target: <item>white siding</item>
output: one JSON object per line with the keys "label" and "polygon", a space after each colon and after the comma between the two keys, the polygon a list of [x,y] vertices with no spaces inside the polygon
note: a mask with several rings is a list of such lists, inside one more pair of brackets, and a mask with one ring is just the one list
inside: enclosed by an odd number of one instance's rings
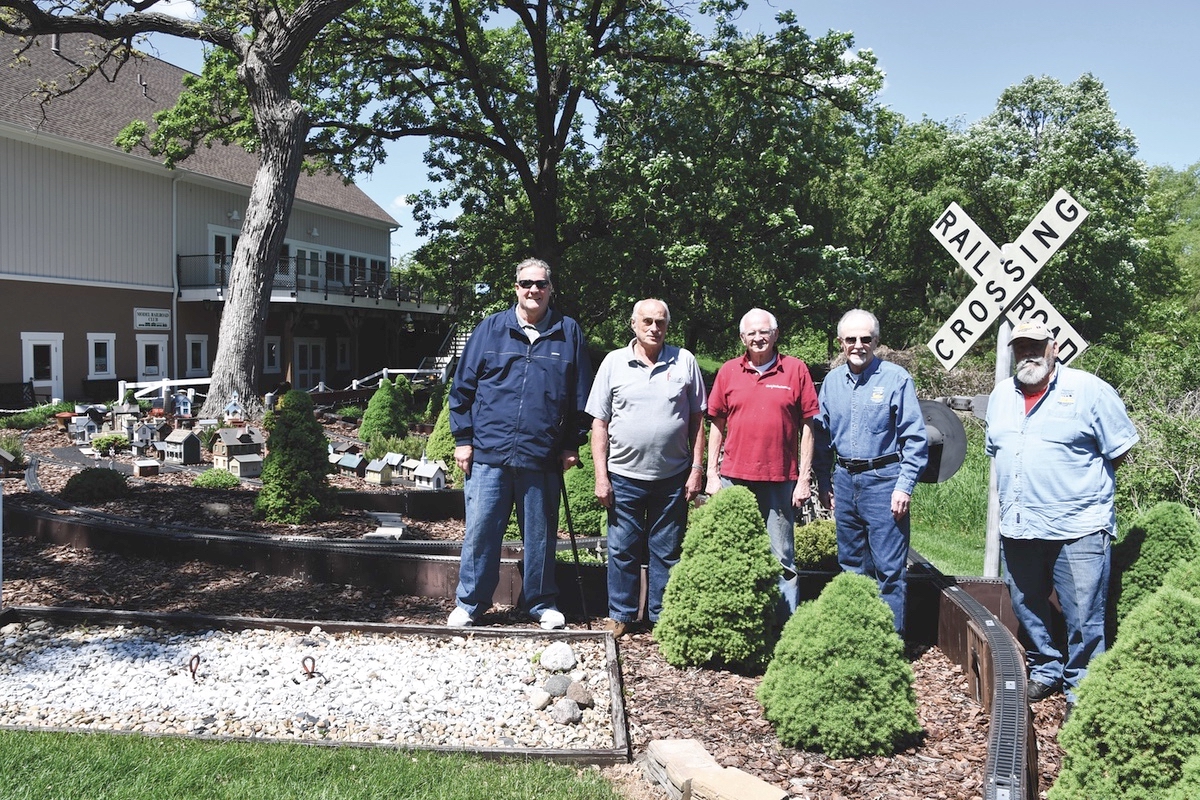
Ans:
{"label": "white siding", "polygon": [[171,219],[171,185],[170,178],[0,137],[0,275],[29,276],[52,281],[82,281],[94,285],[117,285],[135,287],[171,287],[173,264]]}

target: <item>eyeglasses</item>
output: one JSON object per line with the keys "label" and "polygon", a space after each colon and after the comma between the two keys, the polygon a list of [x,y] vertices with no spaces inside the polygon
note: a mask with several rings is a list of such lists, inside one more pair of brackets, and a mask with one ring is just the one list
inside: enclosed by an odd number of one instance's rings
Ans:
{"label": "eyeglasses", "polygon": [[849,345],[855,345],[856,343],[860,343],[864,345],[870,345],[873,340],[873,336],[862,336],[860,337],[848,336],[842,338],[843,343]]}
{"label": "eyeglasses", "polygon": [[535,287],[539,289],[545,289],[550,285],[550,281],[545,279],[537,280],[524,279],[516,281],[519,288],[528,289]]}

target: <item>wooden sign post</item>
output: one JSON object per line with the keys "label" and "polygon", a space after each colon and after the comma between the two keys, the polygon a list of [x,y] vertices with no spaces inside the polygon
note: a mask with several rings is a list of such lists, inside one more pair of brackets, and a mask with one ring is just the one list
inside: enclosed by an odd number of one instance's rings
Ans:
{"label": "wooden sign post", "polygon": [[[1024,320],[1037,320],[1049,328],[1059,346],[1058,362],[1067,364],[1087,349],[1087,343],[1032,284],[1034,277],[1090,213],[1064,190],[1060,188],[1015,241],[998,248],[956,203],[952,203],[929,230],[976,282],[974,289],[927,344],[946,370],[951,370],[996,320],[1003,319],[997,342],[996,382],[1009,378],[1011,370],[1009,336],[1012,326]],[[984,566],[985,577],[1000,576],[999,517],[997,482],[993,462],[989,483],[989,501]]]}

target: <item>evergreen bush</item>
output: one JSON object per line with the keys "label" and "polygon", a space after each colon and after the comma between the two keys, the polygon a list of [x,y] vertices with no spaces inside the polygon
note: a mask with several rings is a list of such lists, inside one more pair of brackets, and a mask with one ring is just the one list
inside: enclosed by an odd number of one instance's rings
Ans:
{"label": "evergreen bush", "polygon": [[429,396],[424,412],[422,422],[433,422],[439,417],[449,390],[449,383],[436,383],[430,391]]}
{"label": "evergreen bush", "polygon": [[204,471],[193,480],[192,485],[197,488],[214,489],[232,489],[240,486],[240,479],[227,470],[214,468]]}
{"label": "evergreen bush", "polygon": [[794,558],[797,569],[824,570],[838,570],[836,528],[835,521],[828,519],[817,519],[796,528],[794,540]]}
{"label": "evergreen bush", "polygon": [[397,437],[403,435],[407,429],[402,420],[402,414],[395,389],[390,379],[383,378],[372,395],[362,419],[358,435],[363,442],[368,442],[376,436],[389,437]]}
{"label": "evergreen bush", "polygon": [[1200,797],[1200,752],[1198,752],[1185,762],[1182,768],[1180,780],[1176,783],[1166,795],[1164,800],[1195,800]]}
{"label": "evergreen bush", "polygon": [[1136,518],[1126,535],[1112,549],[1112,604],[1115,609],[1117,626],[1122,623],[1134,606],[1157,589],[1161,584],[1164,576],[1176,565],[1200,556],[1200,523],[1188,508],[1179,503],[1165,501],[1157,504]]}
{"label": "evergreen bush", "polygon": [[270,521],[294,524],[331,517],[338,512],[335,490],[327,483],[328,457],[328,444],[322,428],[314,416],[312,398],[304,391],[292,390],[284,395],[277,410],[271,417],[269,448],[261,476],[262,485],[255,502],[256,515]]}
{"label": "evergreen bush", "polygon": [[23,442],[21,434],[12,432],[0,432],[0,448],[6,451],[14,457],[14,465],[18,467],[24,465],[25,461]]}
{"label": "evergreen bush", "polygon": [[393,383],[393,391],[398,411],[398,435],[404,435],[418,420],[418,414],[414,408],[414,392],[412,384],[406,375],[397,375]]}
{"label": "evergreen bush", "polygon": [[130,440],[125,434],[111,433],[94,436],[91,440],[90,445],[96,452],[103,454],[107,454],[110,449],[115,453],[126,451],[130,448]]}
{"label": "evergreen bush", "polygon": [[449,467],[448,481],[452,483],[459,488],[463,487],[464,476],[454,459],[455,442],[451,432],[449,420],[449,405],[445,404],[442,408],[433,430],[428,439],[426,449],[427,456],[430,461],[442,460]]}
{"label": "evergreen bush", "polygon": [[771,552],[766,528],[753,494],[743,486],[724,488],[691,515],[682,547],[681,561],[674,567],[664,593],[663,609],[653,634],[666,660],[675,667],[700,666],[725,667],[757,675],[766,665],[780,628],[777,620],[779,563]]}
{"label": "evergreen bush", "polygon": [[385,437],[381,435],[372,437],[367,444],[365,455],[369,460],[376,460],[391,452],[401,454],[408,458],[419,459],[424,452],[428,441],[428,437],[414,434],[402,437]]}
{"label": "evergreen bush", "polygon": [[92,504],[125,497],[129,492],[126,476],[112,469],[94,467],[83,470],[71,476],[60,493],[61,498],[72,503]]}
{"label": "evergreen bush", "polygon": [[839,573],[813,602],[802,604],[786,624],[757,695],[781,742],[789,746],[824,751],[831,759],[892,754],[909,743],[920,733],[912,668],[904,657],[904,645],[894,628],[892,611],[881,599],[874,579],[853,573]]}
{"label": "evergreen bush", "polygon": [[[1087,677],[1079,686],[1077,706],[1058,736],[1064,752],[1063,765],[1049,796],[1050,800],[1118,800],[1161,797],[1182,779],[1184,764],[1200,750],[1200,636],[1200,597],[1167,584],[1134,608],[1124,620],[1121,636],[1110,650],[1090,663]],[[1195,577],[1200,571],[1194,565],[1185,570]]]}

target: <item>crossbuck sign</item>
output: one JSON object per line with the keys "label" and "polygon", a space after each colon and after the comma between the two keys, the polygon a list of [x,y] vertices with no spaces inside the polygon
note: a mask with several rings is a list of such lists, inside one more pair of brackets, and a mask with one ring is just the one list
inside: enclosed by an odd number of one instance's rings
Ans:
{"label": "crossbuck sign", "polygon": [[956,203],[952,203],[929,230],[977,283],[976,287],[943,325],[928,345],[945,369],[951,370],[996,320],[1003,316],[1013,325],[1027,319],[1035,319],[1046,325],[1054,334],[1059,346],[1059,362],[1066,364],[1085,350],[1088,344],[1031,284],[1036,274],[1090,213],[1061,188],[1034,218],[1014,243],[998,248]]}

